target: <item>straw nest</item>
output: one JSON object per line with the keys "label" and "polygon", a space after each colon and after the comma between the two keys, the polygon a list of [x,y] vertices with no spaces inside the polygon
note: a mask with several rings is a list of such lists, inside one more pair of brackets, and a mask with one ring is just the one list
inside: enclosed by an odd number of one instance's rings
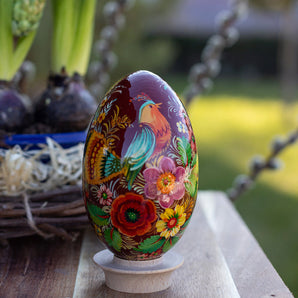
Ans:
{"label": "straw nest", "polygon": [[83,152],[83,144],[79,144],[73,147],[67,149],[63,148],[49,137],[46,144],[42,145],[36,150],[24,150],[17,146],[10,149],[0,149],[0,241],[5,242],[7,239],[21,237],[37,234],[47,239],[56,236],[66,239],[74,240],[78,234],[78,230],[88,225],[88,221],[81,193],[82,160]]}

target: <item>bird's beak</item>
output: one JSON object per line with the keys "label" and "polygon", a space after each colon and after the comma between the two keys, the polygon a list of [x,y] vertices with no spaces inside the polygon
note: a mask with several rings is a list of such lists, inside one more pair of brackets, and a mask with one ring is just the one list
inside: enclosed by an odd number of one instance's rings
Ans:
{"label": "bird's beak", "polygon": [[158,107],[156,108],[161,108],[159,107],[163,104],[162,103],[158,103],[154,105]]}

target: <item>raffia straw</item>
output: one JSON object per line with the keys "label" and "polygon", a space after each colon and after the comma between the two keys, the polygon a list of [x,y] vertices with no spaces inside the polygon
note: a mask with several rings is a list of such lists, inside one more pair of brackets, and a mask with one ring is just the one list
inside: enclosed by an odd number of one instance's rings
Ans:
{"label": "raffia straw", "polygon": [[53,234],[49,234],[45,233],[38,228],[35,223],[32,214],[31,209],[29,203],[29,198],[27,194],[25,193],[23,193],[24,204],[26,212],[27,220],[28,224],[37,234],[41,236],[45,239],[48,239],[54,236]]}
{"label": "raffia straw", "polygon": [[[25,192],[43,192],[63,187],[66,185],[81,185],[82,164],[83,148],[83,144],[79,144],[75,146],[66,149],[62,147],[52,139],[47,138],[47,144],[40,145],[40,150],[24,150],[18,146],[8,149],[0,149],[0,196],[18,196]],[[49,159],[48,163],[43,161]]]}

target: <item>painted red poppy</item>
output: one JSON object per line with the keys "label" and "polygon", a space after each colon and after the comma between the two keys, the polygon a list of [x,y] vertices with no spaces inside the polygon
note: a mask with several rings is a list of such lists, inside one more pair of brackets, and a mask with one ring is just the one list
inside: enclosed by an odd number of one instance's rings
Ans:
{"label": "painted red poppy", "polygon": [[111,215],[111,220],[114,226],[123,234],[134,237],[143,235],[148,232],[151,228],[151,224],[157,219],[156,212],[156,208],[153,202],[149,200],[144,200],[143,196],[132,193],[126,193],[125,195],[121,195],[114,200],[112,204]]}

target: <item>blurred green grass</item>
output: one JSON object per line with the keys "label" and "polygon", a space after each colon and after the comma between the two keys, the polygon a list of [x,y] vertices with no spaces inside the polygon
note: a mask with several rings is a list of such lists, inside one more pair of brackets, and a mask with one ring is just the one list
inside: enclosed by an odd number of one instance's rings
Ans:
{"label": "blurred green grass", "polygon": [[[231,187],[233,180],[238,174],[247,173],[249,161],[256,154],[267,155],[272,138],[277,135],[285,135],[297,126],[298,104],[285,105],[280,99],[279,86],[275,81],[243,81],[239,80],[222,80],[216,83],[213,91],[192,103],[188,109],[199,147],[200,167],[200,177],[199,186],[200,190],[207,189],[225,190]],[[298,185],[297,167],[298,163],[297,144],[284,151],[279,157],[284,163],[284,167],[279,171],[272,171],[263,173],[257,182],[254,188],[238,199],[235,205],[270,260],[282,278],[294,295],[298,296],[297,266],[298,262]],[[180,94],[186,81],[176,77],[167,80]]]}

